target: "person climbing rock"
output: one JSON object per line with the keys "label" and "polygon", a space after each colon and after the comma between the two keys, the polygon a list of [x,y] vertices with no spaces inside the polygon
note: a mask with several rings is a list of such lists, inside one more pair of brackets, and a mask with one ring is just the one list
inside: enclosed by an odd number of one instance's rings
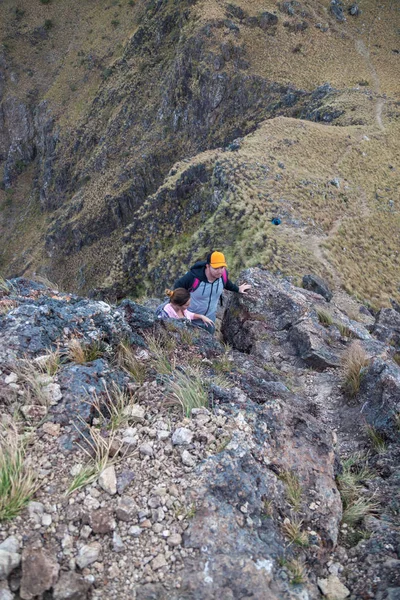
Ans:
{"label": "person climbing rock", "polygon": [[178,288],[173,291],[169,290],[170,289],[165,290],[165,294],[169,297],[169,302],[161,305],[160,310],[157,309],[156,313],[159,319],[187,319],[191,321],[199,320],[207,326],[213,326],[213,322],[206,316],[189,311],[188,308],[191,302],[190,292],[184,288]]}
{"label": "person climbing rock", "polygon": [[174,289],[180,288],[184,288],[190,292],[191,300],[191,309],[198,314],[206,316],[212,321],[212,325],[205,324],[201,321],[193,321],[193,323],[208,330],[209,332],[214,333],[215,329],[215,324],[218,302],[224,289],[237,293],[246,294],[248,289],[252,287],[247,284],[242,284],[238,286],[230,281],[228,277],[228,273],[226,269],[227,265],[224,254],[218,251],[213,251],[207,255],[206,260],[196,262],[184,276],[176,280],[174,284]]}

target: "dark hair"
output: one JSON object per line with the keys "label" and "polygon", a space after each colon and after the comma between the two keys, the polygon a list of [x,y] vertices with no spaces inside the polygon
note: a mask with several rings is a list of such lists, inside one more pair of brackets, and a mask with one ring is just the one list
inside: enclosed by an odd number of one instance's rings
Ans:
{"label": "dark hair", "polygon": [[172,291],[168,289],[164,291],[168,297],[169,297],[171,302],[179,306],[183,306],[190,299],[190,295],[189,291],[184,288],[178,288]]}
{"label": "dark hair", "polygon": [[206,257],[206,264],[210,264],[211,259],[212,255],[215,251],[216,250],[213,250],[209,252]]}

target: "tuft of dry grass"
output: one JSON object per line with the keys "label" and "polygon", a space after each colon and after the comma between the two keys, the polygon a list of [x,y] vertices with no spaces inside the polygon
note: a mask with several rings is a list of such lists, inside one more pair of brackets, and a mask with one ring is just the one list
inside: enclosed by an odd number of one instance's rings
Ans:
{"label": "tuft of dry grass", "polygon": [[139,360],[135,355],[131,345],[126,341],[122,341],[118,346],[116,356],[117,365],[128,373],[134,377],[135,381],[141,384],[147,379],[147,368],[146,364]]}
{"label": "tuft of dry grass", "polygon": [[306,564],[302,561],[295,559],[286,562],[285,565],[290,574],[290,583],[294,585],[299,585],[304,584],[307,580],[307,575]]}
{"label": "tuft of dry grass", "polygon": [[168,336],[167,332],[162,332],[158,334],[145,334],[144,336],[149,349],[152,355],[152,363],[157,372],[163,375],[171,374],[175,370],[176,364],[176,357],[172,354],[176,347],[176,340],[172,335]]}
{"label": "tuft of dry grass", "polygon": [[92,341],[89,343],[85,343],[77,338],[73,338],[69,343],[68,356],[71,361],[78,364],[82,364],[93,361],[103,356],[104,352],[102,345],[99,341]]}
{"label": "tuft of dry grass", "polygon": [[300,509],[302,497],[302,488],[298,478],[296,474],[291,471],[286,471],[281,474],[279,478],[285,483],[286,489],[286,494],[288,501],[292,507],[295,512],[298,512]]}
{"label": "tuft of dry grass", "polygon": [[291,542],[302,547],[307,547],[309,544],[308,536],[306,532],[302,529],[303,521],[294,518],[288,522],[284,523],[283,528],[284,532]]}
{"label": "tuft of dry grass", "polygon": [[369,363],[369,359],[365,351],[359,341],[354,341],[343,355],[342,361],[343,371],[343,387],[347,394],[352,397],[356,396],[359,391],[362,377],[364,370]]}
{"label": "tuft of dry grass", "polygon": [[190,417],[193,408],[208,407],[208,394],[201,370],[190,366],[185,372],[176,370],[174,373],[174,378],[168,385],[165,394],[167,404],[181,407],[183,416]]}
{"label": "tuft of dry grass", "polygon": [[377,429],[371,425],[366,425],[365,429],[368,437],[374,449],[378,454],[382,454],[386,453],[387,449],[387,445],[385,439],[381,433]]}
{"label": "tuft of dry grass", "polygon": [[94,393],[91,405],[93,407],[100,419],[106,423],[108,429],[114,432],[123,424],[129,422],[130,418],[130,407],[137,403],[134,395],[120,388],[116,383],[112,383],[110,389],[105,385],[105,390],[104,394],[100,394]]}
{"label": "tuft of dry grass", "polygon": [[327,327],[333,324],[334,320],[331,314],[328,312],[322,309],[317,309],[317,314],[319,322],[324,326]]}
{"label": "tuft of dry grass", "polygon": [[15,369],[19,380],[24,387],[28,395],[32,400],[40,405],[48,407],[50,399],[48,394],[45,389],[50,382],[49,377],[46,376],[40,366],[37,362],[29,359],[22,359],[16,364]]}
{"label": "tuft of dry grass", "polygon": [[11,519],[18,515],[30,500],[39,487],[36,480],[35,474],[26,457],[24,446],[16,430],[12,428],[5,433],[4,431],[0,432],[0,521]]}
{"label": "tuft of dry grass", "polygon": [[[110,435],[104,436],[101,430],[94,427],[88,427],[89,437],[85,436],[85,441],[86,445],[77,444],[80,448],[89,458],[88,462],[73,479],[66,492],[66,495],[69,495],[75,491],[93,482],[107,466],[115,464],[123,459],[126,455],[120,455],[119,451],[111,453],[114,455],[110,457],[111,450],[114,446],[115,436],[114,430]],[[81,431],[77,428],[80,434],[83,435]],[[86,428],[86,423],[82,423]]]}
{"label": "tuft of dry grass", "polygon": [[363,497],[360,497],[352,502],[344,509],[342,518],[342,522],[347,524],[348,526],[353,527],[362,521],[365,516],[376,513],[379,507],[379,505],[371,499]]}

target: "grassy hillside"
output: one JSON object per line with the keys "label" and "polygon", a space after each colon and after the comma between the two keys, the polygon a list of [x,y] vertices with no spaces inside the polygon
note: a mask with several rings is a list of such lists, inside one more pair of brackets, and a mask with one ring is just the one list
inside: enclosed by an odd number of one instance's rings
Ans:
{"label": "grassy hillside", "polygon": [[[350,3],[343,3],[344,22],[336,20],[328,1],[280,2],[252,0],[245,2],[188,1],[86,2],[21,0],[17,6],[10,0],[2,3],[1,36],[5,69],[2,92],[3,128],[16,128],[10,108],[22,103],[32,119],[31,159],[18,161],[4,142],[0,155],[4,173],[11,173],[0,195],[0,267],[5,275],[39,272],[65,286],[84,292],[101,285],[118,295],[157,291],[215,244],[226,251],[234,274],[245,266],[260,264],[297,278],[310,269],[367,301],[379,304],[399,295],[399,168],[400,16],[398,3],[362,0],[359,16],[349,15]],[[237,150],[226,150],[235,138],[242,138]],[[269,221],[276,215],[283,221],[277,228]]]}

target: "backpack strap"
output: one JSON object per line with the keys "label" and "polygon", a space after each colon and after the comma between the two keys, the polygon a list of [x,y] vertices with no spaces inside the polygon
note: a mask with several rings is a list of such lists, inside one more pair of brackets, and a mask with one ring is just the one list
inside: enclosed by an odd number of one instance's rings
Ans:
{"label": "backpack strap", "polygon": [[190,293],[195,291],[199,286],[200,282],[200,279],[196,277],[193,282],[192,285],[188,291],[190,292]]}
{"label": "backpack strap", "polygon": [[225,267],[222,273],[222,277],[224,285],[224,287],[225,287],[228,280],[228,276]]}

